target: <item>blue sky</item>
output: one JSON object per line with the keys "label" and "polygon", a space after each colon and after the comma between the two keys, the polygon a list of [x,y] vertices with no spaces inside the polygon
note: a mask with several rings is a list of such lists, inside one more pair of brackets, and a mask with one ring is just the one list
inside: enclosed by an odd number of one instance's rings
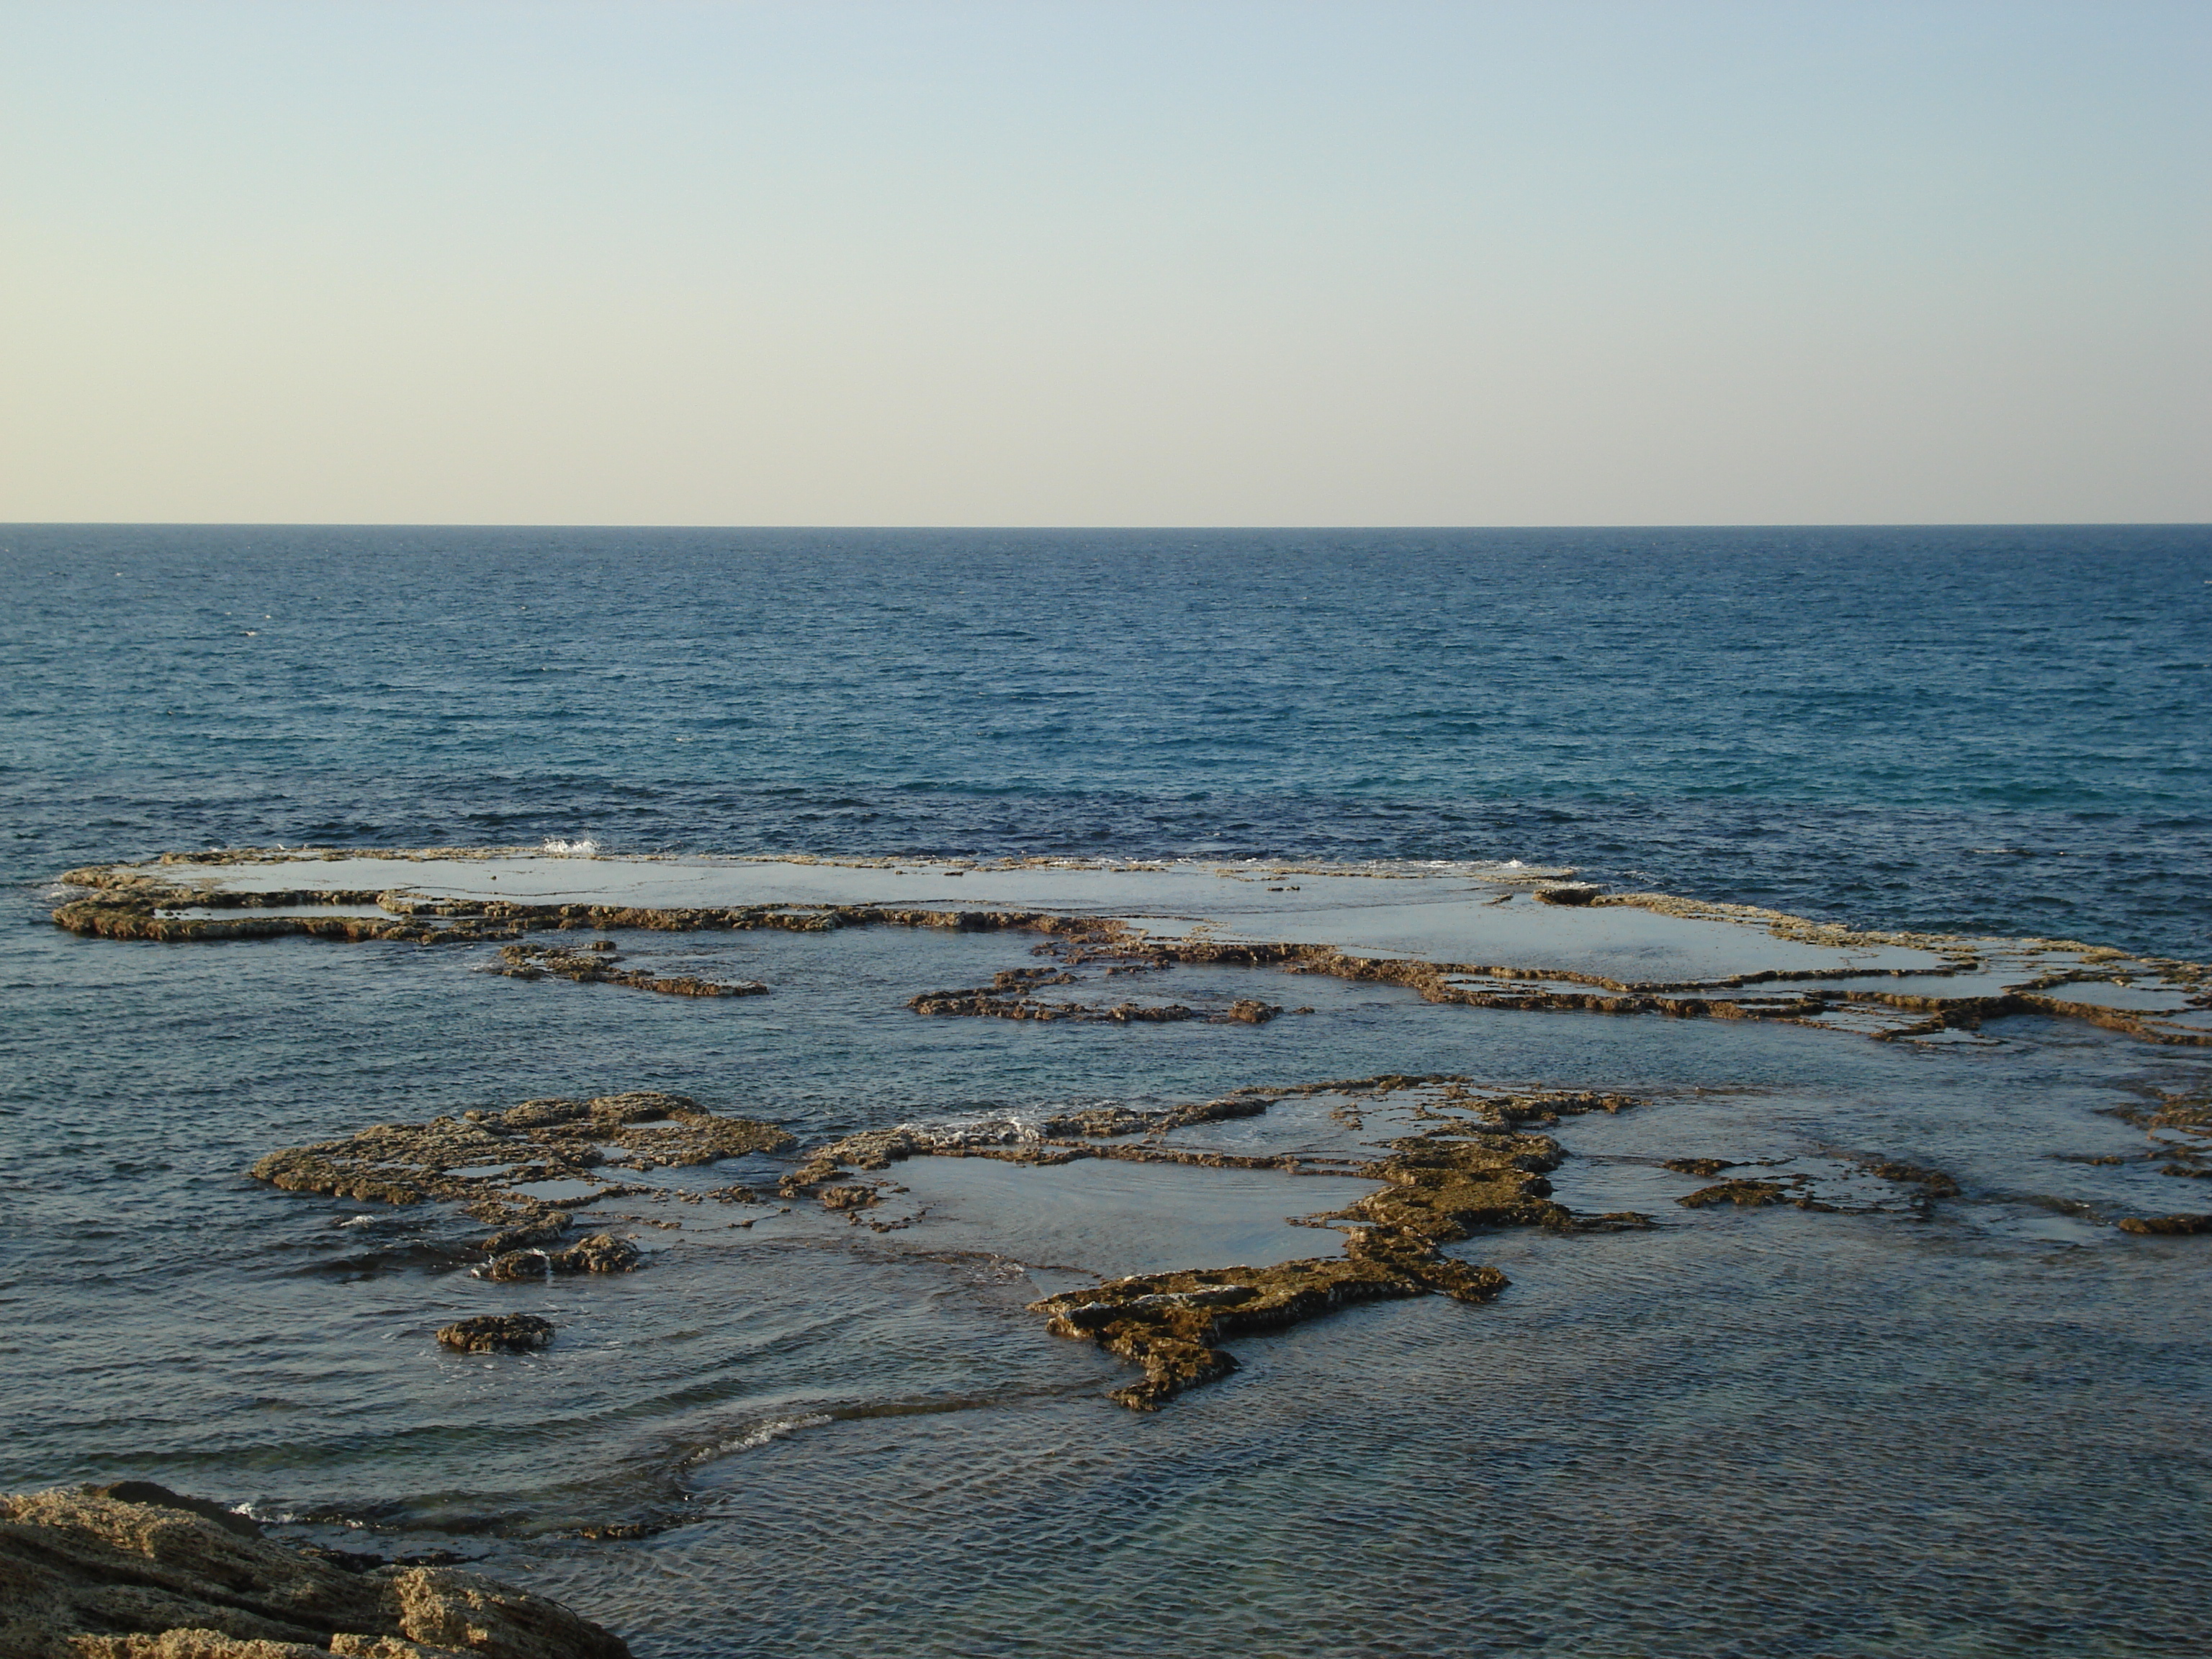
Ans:
{"label": "blue sky", "polygon": [[2212,520],[2212,325],[2208,325],[2212,6],[2139,3],[101,3],[0,4],[0,520],[793,524],[1457,524]]}

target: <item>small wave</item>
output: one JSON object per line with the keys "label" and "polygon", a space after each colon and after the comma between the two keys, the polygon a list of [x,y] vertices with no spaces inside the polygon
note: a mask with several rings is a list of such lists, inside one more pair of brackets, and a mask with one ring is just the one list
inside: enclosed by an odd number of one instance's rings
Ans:
{"label": "small wave", "polygon": [[570,839],[550,837],[542,842],[541,851],[556,856],[595,857],[600,853],[600,844],[595,840],[587,838]]}
{"label": "small wave", "polygon": [[826,1413],[768,1419],[754,1424],[737,1436],[696,1451],[686,1462],[696,1465],[759,1448],[809,1428],[826,1425],[836,1419]]}

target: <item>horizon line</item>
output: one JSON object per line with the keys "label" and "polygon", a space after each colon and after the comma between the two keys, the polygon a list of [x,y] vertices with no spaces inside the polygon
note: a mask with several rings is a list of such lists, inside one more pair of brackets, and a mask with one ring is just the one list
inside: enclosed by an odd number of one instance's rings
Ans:
{"label": "horizon line", "polygon": [[1043,523],[966,524],[760,524],[643,521],[204,520],[0,520],[0,532],[56,529],[504,530],[677,531],[713,533],[820,532],[839,533],[1254,533],[1265,532],[1431,533],[1530,531],[1904,530],[1956,529],[2024,530],[2212,529],[2212,520],[1917,520],[1618,521],[1464,524],[1047,524]]}

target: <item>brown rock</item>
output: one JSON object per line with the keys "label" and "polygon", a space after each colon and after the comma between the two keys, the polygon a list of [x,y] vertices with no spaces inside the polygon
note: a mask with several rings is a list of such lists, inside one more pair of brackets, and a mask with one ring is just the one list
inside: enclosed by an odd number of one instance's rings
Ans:
{"label": "brown rock", "polygon": [[447,1346],[468,1352],[523,1352],[545,1347],[556,1329],[551,1322],[539,1316],[525,1314],[476,1316],[443,1327],[435,1333],[437,1340]]}
{"label": "brown rock", "polygon": [[2212,1233],[2212,1214],[2177,1213],[2159,1217],[2134,1217],[2119,1218],[2115,1224],[2119,1230],[2138,1235],[2189,1235]]}
{"label": "brown rock", "polygon": [[1790,1188],[1783,1182],[1768,1180],[1739,1179],[1717,1183],[1677,1199],[1676,1203],[1687,1207],[1704,1207],[1729,1202],[1739,1206],[1756,1207],[1785,1201]]}
{"label": "brown rock", "polygon": [[1537,890],[1534,897],[1547,904],[1565,906],[1587,906],[1600,896],[1601,890],[1595,884],[1579,883],[1553,884]]}
{"label": "brown rock", "polygon": [[1711,1158],[1667,1158],[1661,1166],[1673,1172],[1701,1177],[1710,1177],[1730,1167],[1739,1167],[1738,1161]]}
{"label": "brown rock", "polygon": [[529,1249],[496,1256],[481,1270],[484,1277],[501,1281],[524,1280],[581,1273],[607,1273],[634,1271],[647,1265],[636,1245],[610,1232],[589,1236],[560,1253]]}
{"label": "brown rock", "polygon": [[[447,1659],[461,1654],[492,1659],[629,1659],[620,1638],[551,1601],[475,1574],[441,1567],[379,1567],[352,1572],[264,1538],[243,1536],[204,1510],[220,1507],[165,1492],[174,1503],[136,1502],[59,1489],[0,1499],[0,1654],[9,1659],[326,1659],[333,1654],[367,1659]],[[131,1482],[118,1490],[165,1490]]]}
{"label": "brown rock", "polygon": [[1226,1021],[1263,1025],[1284,1012],[1279,1006],[1271,1005],[1257,1000],[1245,999],[1235,1002],[1222,1018]]}

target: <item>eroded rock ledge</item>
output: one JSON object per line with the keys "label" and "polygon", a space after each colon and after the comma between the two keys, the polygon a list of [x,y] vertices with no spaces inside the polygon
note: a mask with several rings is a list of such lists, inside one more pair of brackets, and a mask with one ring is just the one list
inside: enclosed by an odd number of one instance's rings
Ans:
{"label": "eroded rock ledge", "polygon": [[[2212,1045],[2212,968],[2051,939],[1973,940],[1914,933],[1861,931],[1764,909],[1646,893],[1602,894],[1586,884],[1547,884],[1534,897],[1581,911],[1640,910],[1692,923],[1725,923],[1795,944],[1838,949],[1910,948],[1940,958],[1922,969],[1877,971],[1846,965],[1723,973],[1695,981],[1626,981],[1591,970],[1360,953],[1330,945],[1224,939],[1200,928],[1165,938],[1110,916],[998,904],[972,908],[826,902],[660,906],[423,896],[404,889],[286,888],[257,890],[227,885],[204,872],[226,865],[298,864],[305,878],[316,864],[371,859],[463,863],[491,856],[483,848],[403,853],[236,853],[167,856],[151,865],[83,867],[61,878],[82,891],[53,909],[57,925],[97,937],[180,942],[293,935],[436,943],[519,940],[536,930],[822,931],[852,926],[890,926],[963,931],[1024,930],[1046,934],[1066,962],[1104,956],[1132,963],[1245,965],[1401,985],[1430,1001],[1496,1008],[1786,1021],[1855,1032],[1880,1040],[1942,1038],[2006,1016],[2043,1015],[2079,1020],[2159,1044]],[[917,999],[921,1012],[1127,1022],[1224,1017],[1133,1001],[1097,1006],[999,994],[996,987]],[[523,946],[508,969],[629,984],[686,995],[741,995],[751,988],[595,965],[577,951]],[[2037,956],[2011,982],[1951,994],[1928,982],[1973,971],[1991,950]],[[2170,1006],[2131,1006],[2098,981],[2115,979],[2123,991],[2146,975],[2172,1000]],[[272,914],[308,907],[371,907],[379,914]],[[1254,1000],[1241,1019],[1272,1006]]]}
{"label": "eroded rock ledge", "polygon": [[1152,1410],[1178,1393],[1231,1374],[1238,1367],[1234,1356],[1214,1346],[1220,1336],[1289,1326],[1359,1302],[1443,1293],[1468,1304],[1489,1301],[1509,1285],[1502,1272],[1448,1257],[1439,1247],[1485,1230],[1534,1225],[1564,1231],[1644,1228],[1649,1218],[1630,1212],[1583,1218],[1552,1200],[1545,1172],[1557,1168],[1565,1154],[1549,1136],[1488,1128],[1474,1118],[1449,1117],[1437,1127],[1387,1143],[1391,1157],[1357,1166],[1354,1172],[1387,1183],[1378,1191],[1311,1220],[1346,1224],[1344,1256],[1303,1259],[1266,1267],[1243,1267],[1131,1276],[1095,1288],[1066,1292],[1031,1304],[1055,1335],[1087,1338],[1144,1369],[1143,1379],[1112,1392],[1111,1398],[1131,1409]]}
{"label": "eroded rock ledge", "polygon": [[643,1264],[635,1245],[605,1231],[555,1250],[575,1223],[573,1211],[605,1199],[644,1194],[686,1201],[757,1202],[751,1190],[738,1186],[704,1194],[632,1183],[611,1183],[552,1202],[518,1189],[547,1182],[585,1182],[594,1170],[611,1166],[639,1171],[702,1164],[750,1153],[784,1152],[796,1144],[793,1137],[774,1124],[708,1112],[690,1097],[642,1090],[582,1100],[559,1097],[529,1100],[500,1113],[476,1109],[419,1124],[378,1124],[349,1137],[269,1152],[252,1167],[252,1176],[281,1188],[401,1206],[436,1200],[459,1202],[467,1213],[496,1230],[477,1243],[489,1260],[480,1272],[495,1280],[535,1279],[565,1273],[627,1272]]}
{"label": "eroded rock ledge", "polygon": [[472,1572],[446,1566],[369,1565],[358,1571],[261,1536],[255,1524],[215,1504],[137,1481],[104,1489],[54,1490],[0,1498],[0,1659],[629,1659],[622,1639],[554,1601]]}
{"label": "eroded rock ledge", "polygon": [[[1342,1209],[1305,1218],[1305,1224],[1343,1227],[1346,1254],[1258,1267],[1244,1265],[1133,1276],[1032,1304],[1056,1335],[1088,1338],[1142,1368],[1143,1378],[1111,1393],[1126,1407],[1151,1411],[1181,1392],[1231,1374],[1238,1362],[1215,1344],[1225,1334],[1286,1327],[1357,1303],[1440,1292],[1466,1302],[1486,1302],[1508,1285],[1502,1273],[1448,1257],[1440,1246],[1502,1227],[1541,1226],[1565,1232],[1648,1227],[1650,1218],[1632,1212],[1580,1217],[1553,1200],[1547,1176],[1566,1155],[1556,1139],[1519,1127],[1591,1111],[1613,1113],[1638,1103],[1633,1097],[1575,1091],[1484,1095],[1455,1079],[1393,1076],[1279,1089],[1246,1089],[1211,1102],[1155,1113],[1108,1107],[1050,1118],[1032,1127],[989,1126],[935,1131],[908,1126],[850,1136],[817,1151],[784,1180],[787,1197],[812,1190],[833,1209],[858,1210],[878,1201],[871,1187],[851,1177],[916,1157],[981,1157],[1042,1165],[1087,1158],[1364,1176],[1382,1185]],[[1164,1144],[1162,1137],[1178,1129],[1261,1113],[1291,1096],[1364,1091],[1379,1095],[1423,1084],[1441,1085],[1437,1104],[1419,1109],[1432,1127],[1386,1142],[1381,1160],[1310,1154],[1246,1155]]]}

